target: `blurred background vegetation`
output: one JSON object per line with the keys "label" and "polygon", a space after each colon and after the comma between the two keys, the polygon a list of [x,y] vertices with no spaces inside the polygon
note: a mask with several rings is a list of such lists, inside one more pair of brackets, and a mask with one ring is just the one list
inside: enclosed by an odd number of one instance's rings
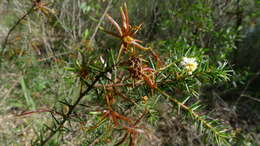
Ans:
{"label": "blurred background vegetation", "polygon": [[[78,56],[78,50],[86,48],[103,48],[107,46],[117,47],[118,44],[102,32],[98,31],[93,41],[88,42],[108,4],[108,0],[43,0],[46,4],[45,9],[35,11],[31,13],[17,25],[10,35],[6,44],[4,44],[8,32],[15,24],[32,6],[32,0],[0,0],[0,50],[1,54],[0,59],[0,145],[28,145],[37,135],[37,131],[41,128],[43,123],[48,123],[50,117],[43,113],[22,117],[13,116],[24,111],[54,107],[60,99],[73,95],[76,88],[76,82],[64,68],[74,62]],[[225,119],[237,131],[239,139],[236,145],[260,145],[260,50],[260,4],[258,0],[126,0],[113,0],[109,13],[116,19],[120,19],[119,8],[125,1],[128,5],[130,21],[134,24],[144,23],[138,37],[160,54],[165,54],[177,48],[203,48],[203,52],[208,55],[211,64],[219,65],[221,62],[228,61],[228,67],[233,70],[230,81],[211,85],[204,85],[199,95],[207,105],[208,112],[214,113],[215,117]],[[163,145],[206,145],[199,142],[195,142],[198,138],[193,128],[179,122],[180,118],[174,119],[164,116],[154,128]],[[53,140],[53,144],[79,145],[86,142],[82,141],[86,135],[75,132],[65,137],[62,142]],[[105,19],[100,26],[112,29]],[[170,56],[165,55],[161,60],[166,60]],[[101,52],[106,52],[100,49]]]}

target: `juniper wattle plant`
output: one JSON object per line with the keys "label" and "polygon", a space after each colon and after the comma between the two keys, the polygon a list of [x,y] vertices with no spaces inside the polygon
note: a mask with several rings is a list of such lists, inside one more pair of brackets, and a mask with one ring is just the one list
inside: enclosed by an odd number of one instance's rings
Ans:
{"label": "juniper wattle plant", "polygon": [[[210,66],[204,54],[195,49],[185,52],[185,56],[180,50],[176,49],[176,53],[174,57],[165,58],[164,54],[156,53],[157,49],[141,45],[142,41],[134,38],[141,25],[134,27],[130,25],[127,7],[125,3],[120,10],[120,14],[122,19],[121,26],[108,13],[106,16],[109,22],[116,28],[117,32],[107,31],[102,28],[103,31],[119,39],[119,48],[112,48],[108,50],[106,56],[96,49],[88,50],[81,50],[82,58],[83,61],[77,61],[69,70],[74,72],[76,77],[81,81],[78,86],[79,95],[75,101],[71,103],[71,99],[65,99],[60,103],[69,109],[55,117],[55,113],[60,109],[53,110],[52,114],[54,121],[53,126],[46,128],[47,132],[41,134],[35,142],[41,145],[46,143],[57,133],[70,132],[70,127],[68,123],[79,123],[80,129],[88,134],[99,135],[97,142],[107,145],[108,143],[116,145],[127,143],[132,146],[142,142],[139,137],[144,136],[148,142],[156,139],[152,129],[148,128],[154,123],[149,122],[152,117],[153,119],[155,114],[160,112],[156,110],[156,106],[162,102],[170,103],[178,112],[171,110],[170,112],[177,114],[183,111],[179,116],[187,117],[200,131],[205,137],[206,141],[215,141],[218,145],[227,144],[232,140],[232,130],[206,115],[201,114],[199,110],[202,103],[196,97],[200,96],[198,92],[202,83],[209,83],[213,80],[228,80],[228,71],[226,71],[224,65],[218,67]],[[182,97],[176,98],[177,94]],[[95,137],[94,142],[96,142],[97,137]],[[195,57],[186,57],[186,55]]]}

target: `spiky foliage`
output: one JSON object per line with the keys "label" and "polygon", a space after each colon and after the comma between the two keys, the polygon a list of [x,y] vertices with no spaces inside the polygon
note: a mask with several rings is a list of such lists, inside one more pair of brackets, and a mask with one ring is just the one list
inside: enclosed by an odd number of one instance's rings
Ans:
{"label": "spiky foliage", "polygon": [[[232,130],[218,120],[213,119],[199,111],[201,106],[199,90],[203,84],[208,84],[228,80],[228,75],[229,71],[225,69],[225,63],[217,67],[209,64],[208,59],[204,54],[203,49],[196,48],[188,46],[181,46],[175,48],[171,48],[163,62],[160,58],[163,54],[156,53],[156,48],[152,49],[147,49],[139,44],[139,40],[133,38],[133,36],[140,28],[135,29],[129,23],[128,13],[126,4],[121,8],[122,28],[110,15],[106,15],[108,19],[115,27],[118,33],[116,33],[102,29],[105,32],[120,39],[121,43],[119,48],[110,49],[104,54],[94,49],[82,50],[82,63],[76,62],[74,67],[67,68],[71,71],[73,71],[80,80],[79,91],[79,96],[73,101],[66,100],[59,102],[63,105],[61,109],[57,108],[50,112],[54,121],[52,127],[46,126],[45,132],[41,134],[34,144],[44,145],[58,133],[71,132],[71,123],[79,123],[82,130],[88,133],[99,133],[98,140],[91,143],[112,143],[119,145],[126,142],[132,146],[137,144],[139,135],[144,135],[148,139],[152,140],[153,135],[151,131],[144,123],[150,123],[149,120],[156,112],[155,107],[159,103],[158,98],[166,97],[164,101],[176,105],[177,113],[191,121],[195,126],[204,136],[205,142],[212,142],[218,145],[229,144],[233,140]],[[121,133],[122,136],[116,140],[111,138]],[[88,117],[82,119],[82,111]],[[151,105],[149,102],[158,99]],[[161,48],[170,49],[162,45]],[[85,109],[79,105],[87,106]],[[136,47],[142,50],[136,51]],[[170,41],[167,43],[174,43]],[[158,120],[154,119],[153,122]]]}
{"label": "spiky foliage", "polygon": [[[226,63],[219,63],[219,66],[210,65],[208,57],[204,52],[204,49],[189,45],[184,41],[179,45],[177,44],[183,40],[174,41],[170,40],[161,43],[159,41],[157,47],[153,48],[141,46],[141,41],[134,38],[134,36],[141,28],[141,24],[133,28],[129,21],[126,3],[120,10],[120,14],[122,19],[122,27],[108,14],[104,15],[115,28],[117,32],[108,31],[100,28],[106,33],[120,39],[120,43],[118,48],[112,48],[108,45],[103,51],[92,46],[93,42],[86,40],[86,44],[84,49],[78,49],[79,53],[78,57],[75,63],[66,68],[66,71],[70,71],[75,74],[66,77],[75,79],[75,89],[74,93],[75,97],[70,95],[62,100],[51,110],[38,110],[25,112],[19,116],[35,113],[48,112],[52,117],[53,123],[44,125],[43,129],[33,141],[32,145],[41,145],[57,143],[57,139],[60,140],[68,133],[82,132],[82,134],[87,134],[85,145],[105,145],[109,143],[117,145],[127,143],[132,146],[142,142],[138,138],[144,135],[148,141],[154,141],[155,137],[149,126],[155,124],[159,120],[160,114],[155,107],[162,102],[178,106],[173,106],[177,111],[172,111],[172,113],[177,114],[194,125],[204,136],[204,142],[211,142],[220,145],[227,145],[231,143],[233,139],[232,129],[228,128],[219,120],[212,119],[203,112],[200,107],[204,104],[200,102],[201,96],[199,92],[202,86],[222,81],[228,80],[229,72],[226,68]],[[46,15],[47,11],[45,3],[39,3],[33,6]],[[26,85],[22,84],[25,91]],[[160,99],[165,96],[165,100]]]}

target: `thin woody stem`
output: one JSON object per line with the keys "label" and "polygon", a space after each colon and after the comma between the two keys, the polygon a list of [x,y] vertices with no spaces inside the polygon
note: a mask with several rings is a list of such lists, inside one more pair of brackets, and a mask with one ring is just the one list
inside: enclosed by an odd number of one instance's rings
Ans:
{"label": "thin woody stem", "polygon": [[85,91],[81,92],[75,103],[70,107],[68,112],[64,117],[62,121],[60,122],[58,127],[51,131],[51,132],[47,138],[42,141],[41,141],[40,145],[42,146],[46,144],[59,130],[60,132],[60,130],[68,119],[69,119],[72,113],[76,107],[86,94],[87,95],[93,88],[94,90],[94,86],[109,70],[108,70],[104,72],[102,72],[98,75],[97,75],[95,79],[92,83],[92,84],[88,86],[88,87]]}
{"label": "thin woody stem", "polygon": [[204,126],[208,128],[216,135],[220,137],[227,138],[229,137],[226,137],[222,135],[220,135],[222,134],[215,129],[217,128],[215,128],[209,123],[198,114],[195,112],[190,108],[181,102],[176,99],[171,97],[171,96],[160,89],[159,88],[155,88],[157,91],[170,100],[179,106],[184,110],[188,111],[194,118],[195,119],[201,122]]}
{"label": "thin woody stem", "polygon": [[92,42],[95,37],[96,34],[103,20],[109,9],[111,5],[113,0],[110,0],[110,1],[107,6],[105,10],[98,23],[95,29],[93,34],[92,35],[90,39],[90,42]]}
{"label": "thin woody stem", "polygon": [[3,52],[4,50],[5,49],[8,42],[9,37],[11,34],[20,23],[20,22],[26,18],[27,16],[33,12],[35,7],[36,7],[36,3],[42,2],[40,1],[42,0],[37,0],[31,7],[22,17],[17,20],[17,21],[8,32],[7,35],[4,40],[2,47],[3,51],[2,49]]}

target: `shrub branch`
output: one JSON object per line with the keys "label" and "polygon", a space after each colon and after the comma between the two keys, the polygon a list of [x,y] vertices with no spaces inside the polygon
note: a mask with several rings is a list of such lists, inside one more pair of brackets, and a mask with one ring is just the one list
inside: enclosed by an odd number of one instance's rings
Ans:
{"label": "shrub branch", "polygon": [[[96,76],[94,81],[90,84],[86,90],[82,92],[82,91],[81,91],[79,96],[74,104],[70,106],[68,113],[64,116],[62,121],[58,124],[60,125],[56,127],[58,128],[54,128],[52,129],[50,134],[45,139],[41,141],[39,145],[42,146],[46,144],[57,132],[61,130],[61,129],[65,123],[70,117],[72,113],[76,107],[78,105],[85,95],[87,95],[93,88],[94,90],[94,86],[105,74],[106,73],[108,72],[112,69],[107,69],[106,71],[102,72],[98,75]],[[82,88],[80,89],[82,90]]]}
{"label": "shrub branch", "polygon": [[41,0],[38,0],[32,4],[31,8],[27,10],[27,11],[22,17],[18,19],[16,23],[11,27],[7,34],[7,35],[4,40],[2,47],[3,51],[5,49],[8,42],[8,40],[10,35],[20,23],[22,20],[23,20],[29,15],[33,12],[34,12],[36,6],[36,2],[37,3],[41,2]]}
{"label": "shrub branch", "polygon": [[226,129],[215,129],[217,128],[210,123],[214,123],[206,120],[204,117],[199,115],[199,114],[193,111],[196,110],[191,107],[186,106],[185,104],[179,101],[175,98],[172,98],[171,96],[160,89],[158,88],[156,88],[156,90],[168,99],[172,101],[174,103],[181,107],[182,109],[186,111],[190,114],[192,118],[196,120],[203,125],[204,125],[204,127],[212,132],[214,136],[214,139],[222,140],[222,142],[226,143],[226,139],[227,140],[233,136],[229,134],[227,133],[223,133],[228,130]]}

